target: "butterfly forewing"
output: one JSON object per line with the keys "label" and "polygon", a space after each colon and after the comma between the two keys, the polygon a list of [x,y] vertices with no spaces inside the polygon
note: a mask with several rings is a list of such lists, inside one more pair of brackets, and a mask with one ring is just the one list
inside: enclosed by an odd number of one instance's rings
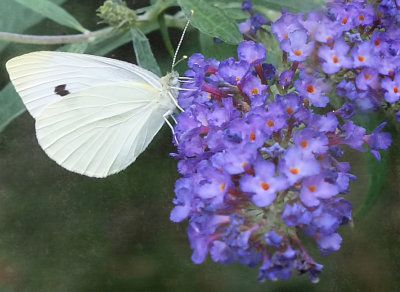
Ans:
{"label": "butterfly forewing", "polygon": [[117,82],[134,81],[145,84],[155,88],[161,89],[160,78],[151,72],[135,65],[125,62],[103,57],[88,55],[71,53],[44,51],[40,51],[26,54],[9,60],[6,65],[8,71],[12,82],[31,115],[35,118],[39,115],[46,106],[78,91],[99,85]]}
{"label": "butterfly forewing", "polygon": [[164,116],[170,114],[175,107],[173,99],[177,93],[170,88],[170,81],[176,73],[168,75],[161,79],[152,72],[132,64],[108,58],[81,54],[42,51],[27,54],[11,59],[6,65],[12,82],[31,115],[36,119],[36,132],[39,143],[49,157],[68,170],[89,176],[104,177],[123,170],[137,158],[145,149],[164,123]]}
{"label": "butterfly forewing", "polygon": [[63,99],[51,104],[44,109],[37,119],[36,124],[37,137],[41,146],[48,155],[59,164],[67,169],[78,173],[96,177],[104,177],[122,170],[134,161],[141,152],[145,149],[164,123],[163,115],[169,110],[162,106],[155,97],[158,93],[156,89],[148,85],[135,82],[125,82],[108,85],[101,85],[70,94]]}

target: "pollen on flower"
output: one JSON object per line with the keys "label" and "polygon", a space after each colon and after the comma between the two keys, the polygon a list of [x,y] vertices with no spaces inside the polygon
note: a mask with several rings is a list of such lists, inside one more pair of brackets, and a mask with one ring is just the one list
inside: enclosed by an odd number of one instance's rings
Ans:
{"label": "pollen on flower", "polygon": [[283,39],[289,38],[288,37],[288,32],[285,32],[284,36],[283,34]]}
{"label": "pollen on flower", "polygon": [[332,58],[332,62],[334,63],[338,63],[339,60],[337,56],[335,54]]}
{"label": "pollen on flower", "polygon": [[361,13],[358,17],[359,20],[362,21],[364,20],[364,15],[362,14]]}
{"label": "pollen on flower", "polygon": [[297,175],[299,173],[299,169],[296,167],[291,168],[289,169],[290,173]]}
{"label": "pollen on flower", "polygon": [[360,62],[364,62],[365,60],[366,59],[362,56],[360,55],[359,54],[357,58]]}
{"label": "pollen on flower", "polygon": [[400,92],[399,91],[397,87],[398,86],[394,86],[393,88],[393,92],[396,93]]}
{"label": "pollen on flower", "polygon": [[380,39],[379,41],[378,39],[374,41],[374,45],[377,46],[379,46],[381,42],[380,43]]}
{"label": "pollen on flower", "polygon": [[252,141],[254,141],[256,137],[255,133],[253,132],[254,131],[250,132],[249,136],[249,140]]}
{"label": "pollen on flower", "polygon": [[302,51],[300,50],[293,50],[293,53],[297,56],[298,56],[302,55]]}
{"label": "pollen on flower", "polygon": [[348,19],[346,18],[348,17],[344,17],[341,22],[343,25],[346,24]]}
{"label": "pollen on flower", "polygon": [[307,187],[310,192],[315,192],[316,190],[316,186],[314,185],[311,185],[307,186]]}
{"label": "pollen on flower", "polygon": [[250,90],[251,94],[256,95],[254,94],[258,94],[258,89],[257,88],[253,88],[252,90],[251,88],[251,92]]}
{"label": "pollen on flower", "polygon": [[292,114],[293,113],[293,109],[290,107],[286,107],[286,111],[288,114]]}
{"label": "pollen on flower", "polygon": [[364,77],[367,81],[368,80],[371,78],[371,75],[370,75],[366,73],[365,72]]}
{"label": "pollen on flower", "polygon": [[311,84],[310,84],[306,86],[306,91],[310,93],[314,93],[315,89],[313,85]]}
{"label": "pollen on flower", "polygon": [[219,186],[221,191],[224,190],[225,186],[225,183],[221,183],[223,184],[219,184],[221,185]]}
{"label": "pollen on flower", "polygon": [[265,182],[261,182],[260,185],[263,190],[267,190],[271,187],[270,186],[269,184]]}
{"label": "pollen on flower", "polygon": [[268,127],[273,127],[274,125],[274,121],[272,120],[268,120],[266,124]]}
{"label": "pollen on flower", "polygon": [[235,78],[236,82],[238,82],[242,79],[239,77],[237,77]]}
{"label": "pollen on flower", "polygon": [[210,100],[212,96],[211,93],[208,93],[207,96]]}
{"label": "pollen on flower", "polygon": [[300,145],[302,148],[306,148],[308,146],[308,142],[306,140],[302,140],[300,141]]}
{"label": "pollen on flower", "polygon": [[248,164],[248,162],[246,161],[242,163],[241,166],[243,168],[245,168]]}

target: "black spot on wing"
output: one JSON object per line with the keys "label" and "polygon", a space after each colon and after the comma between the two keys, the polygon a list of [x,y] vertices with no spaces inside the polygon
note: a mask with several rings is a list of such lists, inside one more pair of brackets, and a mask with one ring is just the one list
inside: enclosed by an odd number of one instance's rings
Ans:
{"label": "black spot on wing", "polygon": [[71,93],[67,90],[66,89],[66,84],[62,84],[57,86],[56,86],[54,90],[55,93],[61,96],[65,96]]}

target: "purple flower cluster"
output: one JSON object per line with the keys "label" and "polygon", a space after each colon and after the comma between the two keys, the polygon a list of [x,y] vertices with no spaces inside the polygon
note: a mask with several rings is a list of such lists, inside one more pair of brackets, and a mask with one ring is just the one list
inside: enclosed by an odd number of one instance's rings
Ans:
{"label": "purple flower cluster", "polygon": [[302,96],[307,97],[312,105],[318,107],[324,107],[329,103],[328,93],[336,88],[336,94],[356,110],[366,112],[379,109],[380,106],[389,107],[393,111],[398,111],[400,106],[396,103],[400,97],[400,9],[394,0],[381,1],[375,6],[363,0],[353,1],[344,1],[337,0],[328,2],[325,10],[308,12],[305,16],[301,13],[293,14],[282,10],[282,16],[271,25],[271,29],[279,43],[282,50],[291,62],[304,62],[300,67],[301,78],[295,83],[295,88]]}
{"label": "purple flower cluster", "polygon": [[[395,41],[394,28],[390,33],[382,30],[383,23],[388,23],[383,13],[378,20],[373,7],[363,1],[341,2],[330,2],[327,11],[310,13],[306,16],[285,12],[271,27],[288,62],[278,70],[266,61],[266,50],[260,42],[244,41],[237,46],[238,59],[230,58],[224,60],[206,59],[198,52],[189,58],[186,76],[192,79],[183,85],[178,100],[184,111],[176,117],[175,135],[177,140],[178,171],[182,176],[175,184],[175,206],[170,215],[172,221],[179,222],[189,218],[188,233],[194,263],[202,263],[209,253],[213,261],[223,264],[238,262],[251,266],[259,265],[258,280],[286,279],[295,271],[308,274],[311,281],[316,282],[323,266],[313,260],[298,236],[300,232],[314,240],[322,254],[338,250],[342,240],[336,229],[351,220],[352,204],[341,196],[348,192],[350,179],[356,179],[350,172],[350,163],[341,160],[345,145],[363,152],[367,144],[373,155],[379,160],[379,149],[386,149],[391,143],[390,134],[381,132],[384,122],[368,135],[366,130],[349,120],[361,99],[376,100],[389,94],[383,84],[396,81],[398,67],[393,67],[394,74],[382,74],[376,64],[378,55],[382,61],[385,49],[376,49],[370,39],[377,37],[388,48]],[[242,32],[256,36],[257,30],[269,25],[260,15],[256,16],[249,1],[244,1],[242,9],[250,12],[249,29]],[[335,85],[349,100],[338,109],[329,104],[329,95]],[[387,15],[391,15],[393,7],[386,3]],[[349,35],[356,31],[360,33],[359,37]],[[347,84],[337,81],[340,76]],[[314,107],[324,108],[316,113]]]}

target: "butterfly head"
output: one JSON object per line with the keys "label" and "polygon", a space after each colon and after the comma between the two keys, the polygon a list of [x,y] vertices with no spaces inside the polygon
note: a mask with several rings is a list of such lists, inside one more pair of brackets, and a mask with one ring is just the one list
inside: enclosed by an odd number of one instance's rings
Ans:
{"label": "butterfly head", "polygon": [[166,76],[169,76],[169,81],[168,79],[169,86],[178,87],[179,87],[180,84],[179,79],[179,75],[177,71],[173,71]]}
{"label": "butterfly head", "polygon": [[161,78],[161,83],[163,87],[163,88],[168,89],[175,87],[179,87],[180,85],[179,79],[179,75],[177,71],[173,71],[162,77]]}

